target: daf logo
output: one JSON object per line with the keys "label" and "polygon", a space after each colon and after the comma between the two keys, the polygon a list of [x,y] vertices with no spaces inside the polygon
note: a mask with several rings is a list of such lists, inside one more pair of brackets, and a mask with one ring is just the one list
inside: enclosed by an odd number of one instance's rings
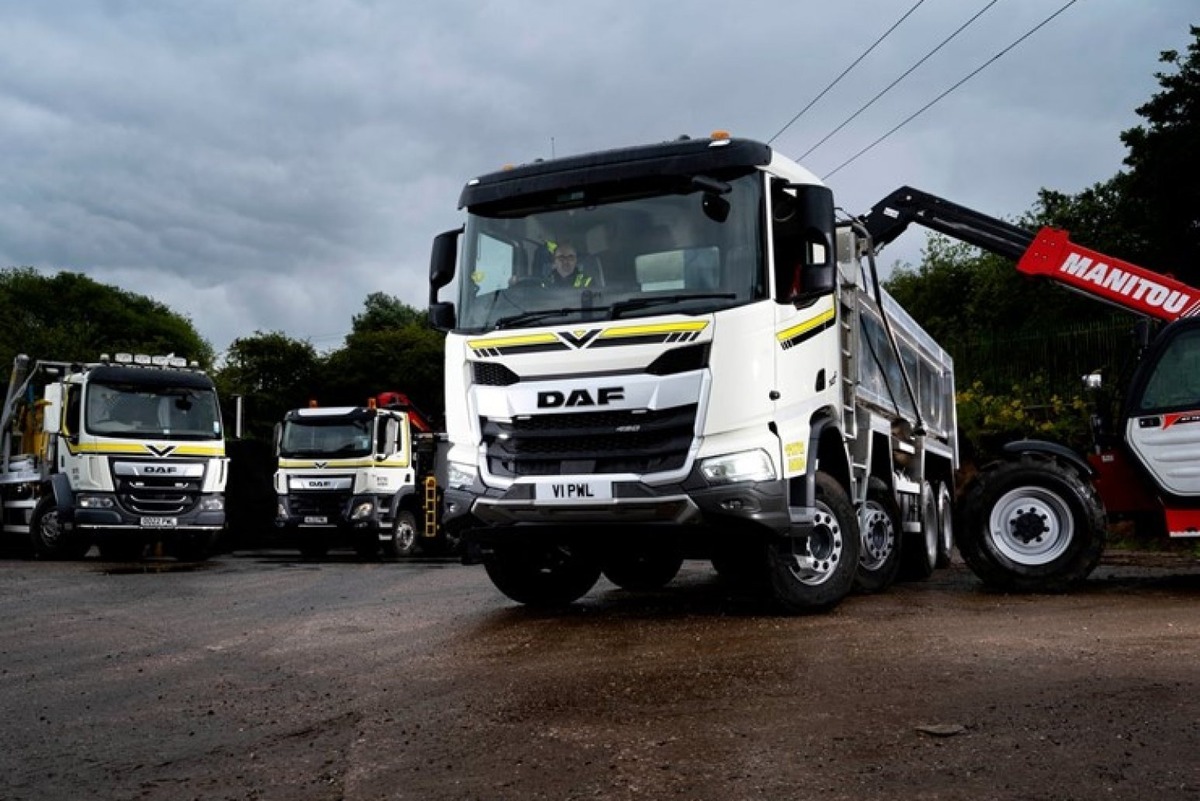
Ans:
{"label": "daf logo", "polygon": [[147,465],[142,468],[142,472],[146,474],[163,475],[168,475],[178,473],[178,468],[174,466],[156,465]]}
{"label": "daf logo", "polygon": [[555,390],[542,391],[538,393],[537,404],[539,408],[563,408],[597,406],[607,405],[624,399],[624,387],[607,387],[596,390],[595,398],[588,389],[576,389],[566,392]]}
{"label": "daf logo", "polygon": [[309,487],[314,489],[325,488],[330,488],[334,486],[333,482],[329,480],[310,480],[308,483]]}

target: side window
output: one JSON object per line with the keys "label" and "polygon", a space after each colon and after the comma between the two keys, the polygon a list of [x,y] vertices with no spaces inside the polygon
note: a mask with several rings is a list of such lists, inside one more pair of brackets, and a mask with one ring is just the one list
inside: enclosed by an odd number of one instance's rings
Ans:
{"label": "side window", "polygon": [[478,295],[506,289],[514,275],[515,249],[512,244],[485,234],[480,234],[477,244],[476,260],[470,276],[471,281],[476,285]]}
{"label": "side window", "polygon": [[67,395],[63,422],[64,432],[68,435],[78,434],[82,430],[81,419],[81,388],[77,385],[68,385],[67,390]]}
{"label": "side window", "polygon": [[1175,336],[1160,355],[1147,380],[1140,400],[1136,405],[1137,411],[1144,412],[1175,409],[1182,410],[1200,409],[1200,329],[1192,329]]}

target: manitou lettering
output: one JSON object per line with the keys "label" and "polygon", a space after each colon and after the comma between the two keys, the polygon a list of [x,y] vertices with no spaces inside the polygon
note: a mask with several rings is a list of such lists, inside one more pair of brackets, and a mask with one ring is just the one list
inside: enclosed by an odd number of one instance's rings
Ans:
{"label": "manitou lettering", "polygon": [[608,387],[598,389],[594,398],[587,389],[576,389],[566,392],[555,390],[540,391],[538,395],[537,404],[539,408],[583,407],[589,406],[607,405],[624,399],[624,387]]}
{"label": "manitou lettering", "polygon": [[1060,272],[1073,276],[1082,282],[1086,282],[1143,304],[1149,308],[1160,308],[1171,315],[1180,312],[1192,299],[1187,293],[1171,289],[1149,278],[1099,262],[1078,253],[1070,253],[1060,268]]}

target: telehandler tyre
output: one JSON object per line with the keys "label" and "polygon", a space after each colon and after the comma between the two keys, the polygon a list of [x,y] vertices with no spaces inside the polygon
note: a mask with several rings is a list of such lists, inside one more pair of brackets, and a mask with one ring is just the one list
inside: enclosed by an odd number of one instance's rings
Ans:
{"label": "telehandler tyre", "polygon": [[1085,580],[1099,562],[1106,540],[1105,513],[1094,488],[1075,471],[1050,458],[1026,456],[1017,461],[1000,462],[987,467],[967,490],[957,528],[957,544],[964,561],[987,586],[1000,590],[1023,592],[1061,592]]}

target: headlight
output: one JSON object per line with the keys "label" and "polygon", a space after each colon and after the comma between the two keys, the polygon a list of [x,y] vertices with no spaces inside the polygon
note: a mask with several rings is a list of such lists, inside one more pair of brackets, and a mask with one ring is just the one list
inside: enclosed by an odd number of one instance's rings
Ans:
{"label": "headlight", "polygon": [[219,496],[205,496],[200,499],[199,507],[201,511],[220,511],[224,509],[224,504],[223,497]]}
{"label": "headlight", "polygon": [[350,516],[352,520],[360,520],[372,517],[375,510],[375,505],[373,500],[368,499],[355,503]]}
{"label": "headlight", "polygon": [[113,497],[106,495],[95,495],[81,494],[76,497],[76,503],[79,508],[94,509],[109,509],[115,507],[115,501]]}
{"label": "headlight", "polygon": [[475,469],[473,465],[451,462],[447,465],[447,485],[452,488],[461,489],[466,489],[471,487],[475,481]]}
{"label": "headlight", "polygon": [[774,467],[768,454],[762,450],[753,450],[709,458],[700,462],[700,470],[705,479],[712,484],[724,484],[748,481],[768,481],[776,478]]}

